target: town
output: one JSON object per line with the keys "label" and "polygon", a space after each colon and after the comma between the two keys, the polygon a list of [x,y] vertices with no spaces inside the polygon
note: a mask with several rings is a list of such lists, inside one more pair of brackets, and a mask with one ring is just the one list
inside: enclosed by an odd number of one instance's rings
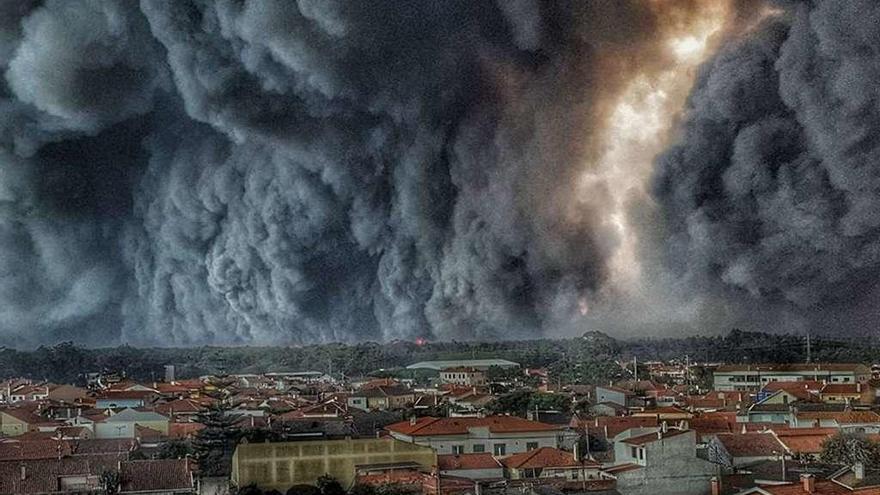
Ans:
{"label": "town", "polygon": [[121,370],[89,371],[76,383],[57,383],[31,378],[9,378],[0,383],[0,493],[31,494],[68,493],[147,494],[429,494],[434,495],[530,493],[651,494],[709,494],[880,493],[880,400],[880,367],[865,363],[808,362],[735,364],[691,361],[615,361],[617,379],[591,382],[499,357],[418,361],[397,370],[352,376],[328,370],[281,370],[259,373],[220,373],[201,376],[179,376],[175,364],[164,365],[156,379],[138,381]]}

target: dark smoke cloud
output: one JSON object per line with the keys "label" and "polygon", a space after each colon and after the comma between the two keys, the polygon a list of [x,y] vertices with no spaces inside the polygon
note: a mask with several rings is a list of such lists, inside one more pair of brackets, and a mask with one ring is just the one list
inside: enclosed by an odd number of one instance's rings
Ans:
{"label": "dark smoke cloud", "polygon": [[0,87],[0,295],[2,344],[20,345],[68,338],[94,344],[120,342],[172,344],[390,339],[399,337],[470,338],[531,337],[573,317],[579,297],[595,292],[605,278],[605,261],[617,241],[600,225],[607,194],[599,185],[584,198],[576,192],[576,182],[595,145],[592,139],[617,89],[636,72],[649,73],[664,65],[663,28],[685,26],[700,2],[664,2],[662,12],[653,2],[615,0],[584,2],[369,1],[126,1],[0,2],[0,61],[5,77]]}
{"label": "dark smoke cloud", "polygon": [[[802,325],[848,325],[835,318],[858,313],[849,323],[864,330],[876,316],[863,320],[865,296],[876,302],[876,294],[870,295],[880,272],[880,85],[880,3],[854,0],[842,2],[778,2],[787,11],[768,20],[743,38],[728,45],[704,67],[691,95],[678,142],[658,159],[653,195],[660,205],[661,245],[666,262],[693,292],[709,293],[741,305],[760,322],[758,303],[802,314]],[[646,250],[657,249],[657,244],[648,244]]]}

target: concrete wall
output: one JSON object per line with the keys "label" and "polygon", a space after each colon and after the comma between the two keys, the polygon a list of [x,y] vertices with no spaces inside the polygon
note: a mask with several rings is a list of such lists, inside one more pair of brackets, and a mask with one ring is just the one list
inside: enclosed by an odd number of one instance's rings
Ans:
{"label": "concrete wall", "polygon": [[100,439],[127,438],[135,438],[135,424],[128,422],[117,422],[115,423],[95,423],[94,426],[95,438]]}
{"label": "concrete wall", "polygon": [[0,412],[0,433],[7,436],[17,436],[26,433],[29,429],[29,425],[10,415]]}
{"label": "concrete wall", "polygon": [[597,386],[596,389],[596,403],[606,402],[610,402],[625,406],[627,405],[626,396],[624,393]]}
{"label": "concrete wall", "polygon": [[706,495],[709,491],[709,481],[716,472],[716,466],[702,459],[696,457],[695,432],[691,431],[686,434],[680,435],[646,444],[646,466],[637,469],[616,473],[618,491],[628,495]]}
{"label": "concrete wall", "polygon": [[437,465],[436,455],[430,448],[386,438],[372,439],[326,440],[294,442],[240,444],[233,455],[231,480],[238,486],[254,483],[264,490],[275,489],[285,492],[293,484],[314,484],[319,476],[328,474],[339,480],[343,487],[349,487],[354,483],[356,465],[404,462],[416,462],[428,470]]}
{"label": "concrete wall", "polygon": [[144,402],[142,399],[102,398],[96,400],[96,409],[121,408],[136,408],[144,406]]}
{"label": "concrete wall", "polygon": [[477,480],[478,479],[496,479],[503,478],[503,468],[499,466],[498,468],[488,469],[471,469],[449,470],[444,470],[440,471],[441,475],[460,477]]}

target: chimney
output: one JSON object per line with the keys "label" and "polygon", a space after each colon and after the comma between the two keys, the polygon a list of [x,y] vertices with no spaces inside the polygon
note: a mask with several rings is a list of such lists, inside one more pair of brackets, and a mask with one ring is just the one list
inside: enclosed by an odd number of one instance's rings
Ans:
{"label": "chimney", "polygon": [[411,426],[415,426],[417,422],[417,420],[415,416],[411,416],[410,419],[410,424]]}
{"label": "chimney", "polygon": [[853,469],[854,475],[857,480],[863,480],[865,476],[865,471],[864,464],[860,462],[854,464]]}
{"label": "chimney", "polygon": [[815,478],[810,474],[802,474],[800,477],[802,487],[805,492],[810,494],[815,493]]}
{"label": "chimney", "polygon": [[712,477],[710,481],[711,493],[711,495],[720,495],[721,493],[721,485],[718,477]]}

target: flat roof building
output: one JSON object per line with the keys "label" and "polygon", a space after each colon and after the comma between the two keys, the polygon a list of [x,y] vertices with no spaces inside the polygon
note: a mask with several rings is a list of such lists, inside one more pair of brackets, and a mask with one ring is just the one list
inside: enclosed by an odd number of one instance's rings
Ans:
{"label": "flat roof building", "polygon": [[830,383],[866,383],[871,377],[871,369],[863,364],[843,363],[821,363],[795,364],[740,364],[719,366],[713,373],[714,390],[719,391],[742,391],[757,390],[771,382],[814,381]]}
{"label": "flat roof building", "polygon": [[408,369],[430,369],[439,371],[450,368],[457,368],[462,367],[473,368],[479,370],[485,370],[493,366],[504,368],[516,368],[521,367],[519,363],[514,362],[502,359],[472,359],[468,360],[443,360],[418,362],[405,367]]}

